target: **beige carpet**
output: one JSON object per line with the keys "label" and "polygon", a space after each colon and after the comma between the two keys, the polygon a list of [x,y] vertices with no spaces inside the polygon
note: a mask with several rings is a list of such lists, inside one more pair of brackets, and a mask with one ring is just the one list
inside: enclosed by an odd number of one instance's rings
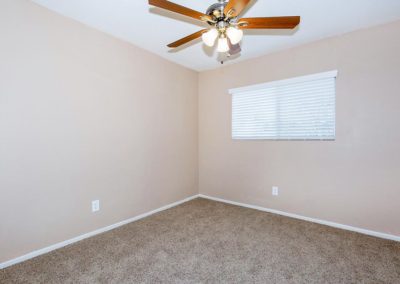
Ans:
{"label": "beige carpet", "polygon": [[393,242],[276,215],[201,199],[197,199],[190,202],[111,231],[0,271],[0,283],[7,283],[253,283],[400,283],[400,243]]}

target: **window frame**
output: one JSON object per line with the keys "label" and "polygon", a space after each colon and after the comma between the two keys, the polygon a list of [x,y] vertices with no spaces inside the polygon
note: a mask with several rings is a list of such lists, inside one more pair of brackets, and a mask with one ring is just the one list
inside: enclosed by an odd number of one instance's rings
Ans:
{"label": "window frame", "polygon": [[[337,88],[336,88],[338,72],[336,69],[332,71],[324,72],[308,75],[279,80],[237,88],[233,88],[228,90],[229,94],[232,96],[231,101],[231,139],[237,141],[242,141],[250,140],[258,141],[262,140],[269,141],[336,141],[336,102]],[[295,83],[299,83],[316,80],[323,79],[327,79],[331,78],[335,80],[334,89],[333,122],[334,120],[333,129],[333,137],[318,138],[314,137],[308,138],[283,138],[275,137],[277,138],[255,137],[234,137],[233,120],[233,95],[239,93],[256,91],[262,89],[281,86]]]}

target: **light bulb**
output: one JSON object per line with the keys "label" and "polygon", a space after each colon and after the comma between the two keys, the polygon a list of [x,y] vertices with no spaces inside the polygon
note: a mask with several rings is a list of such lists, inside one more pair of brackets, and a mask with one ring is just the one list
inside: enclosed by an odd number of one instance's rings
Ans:
{"label": "light bulb", "polygon": [[234,27],[229,27],[226,32],[226,33],[230,40],[233,45],[238,44],[242,39],[243,35],[243,31]]}
{"label": "light bulb", "polygon": [[215,41],[218,36],[218,31],[215,29],[211,29],[207,32],[202,34],[202,39],[204,43],[208,46],[212,47],[214,45]]}
{"label": "light bulb", "polygon": [[230,48],[229,49],[228,41],[226,37],[222,37],[218,39],[218,44],[217,51],[222,53],[224,52],[228,52]]}

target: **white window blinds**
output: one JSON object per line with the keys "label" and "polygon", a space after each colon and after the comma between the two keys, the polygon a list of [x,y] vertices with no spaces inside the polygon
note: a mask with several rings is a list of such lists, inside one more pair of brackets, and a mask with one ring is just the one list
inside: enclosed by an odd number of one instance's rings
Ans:
{"label": "white window blinds", "polygon": [[232,97],[232,135],[233,139],[260,139],[283,140],[331,140],[335,139],[335,87],[337,71],[323,73],[268,83],[230,90]]}

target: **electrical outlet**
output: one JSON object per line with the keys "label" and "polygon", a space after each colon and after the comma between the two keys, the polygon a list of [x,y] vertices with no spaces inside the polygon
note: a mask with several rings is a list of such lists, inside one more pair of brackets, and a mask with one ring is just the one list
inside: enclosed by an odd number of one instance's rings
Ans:
{"label": "electrical outlet", "polygon": [[92,202],[92,212],[96,212],[100,210],[100,205],[99,200],[95,200],[93,201]]}
{"label": "electrical outlet", "polygon": [[279,194],[279,188],[277,186],[273,186],[272,189],[272,195],[274,196],[278,196]]}

